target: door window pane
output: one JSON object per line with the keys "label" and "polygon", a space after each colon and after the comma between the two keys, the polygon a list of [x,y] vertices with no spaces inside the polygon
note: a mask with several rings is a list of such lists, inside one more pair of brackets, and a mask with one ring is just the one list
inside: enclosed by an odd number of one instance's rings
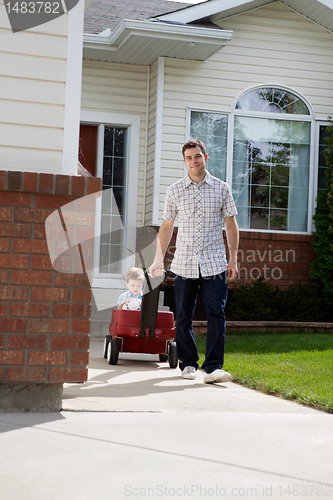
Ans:
{"label": "door window pane", "polygon": [[101,204],[101,229],[100,252],[100,273],[109,273],[116,274],[121,273],[121,261],[122,257],[124,232],[123,233],[124,215],[125,171],[126,129],[105,126],[104,138],[103,179],[103,190]]}

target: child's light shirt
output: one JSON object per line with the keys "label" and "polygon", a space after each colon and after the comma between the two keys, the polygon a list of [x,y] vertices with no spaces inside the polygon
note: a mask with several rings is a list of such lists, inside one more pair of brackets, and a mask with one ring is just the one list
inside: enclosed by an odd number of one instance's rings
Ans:
{"label": "child's light shirt", "polygon": [[129,291],[127,291],[119,296],[116,306],[118,309],[118,307],[123,300],[129,298],[138,298],[136,299],[142,300],[142,295],[141,291],[140,294],[136,296]]}

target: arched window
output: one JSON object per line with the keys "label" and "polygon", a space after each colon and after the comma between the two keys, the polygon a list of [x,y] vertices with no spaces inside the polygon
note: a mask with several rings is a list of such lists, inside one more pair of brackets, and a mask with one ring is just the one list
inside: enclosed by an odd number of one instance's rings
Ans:
{"label": "arched window", "polygon": [[234,113],[233,159],[232,166],[232,189],[239,214],[237,218],[240,228],[264,230],[306,232],[308,228],[308,214],[310,163],[311,113],[306,103],[295,94],[282,88],[262,87],[250,91],[241,96],[235,106]]}
{"label": "arched window", "polygon": [[268,88],[259,88],[248,92],[239,99],[236,105],[236,109],[259,112],[269,112],[289,114],[311,115],[307,106],[299,97],[289,91],[278,88],[266,87]]}

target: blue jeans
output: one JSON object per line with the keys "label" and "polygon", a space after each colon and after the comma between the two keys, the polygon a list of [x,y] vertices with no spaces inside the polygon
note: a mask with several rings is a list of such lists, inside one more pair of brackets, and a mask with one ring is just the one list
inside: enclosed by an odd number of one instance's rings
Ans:
{"label": "blue jeans", "polygon": [[207,318],[207,335],[205,360],[202,366],[206,373],[210,373],[217,369],[222,369],[224,361],[225,335],[225,330],[226,324],[224,311],[227,299],[227,293],[228,289],[227,280],[227,271],[218,275],[207,277],[202,277],[200,273],[199,279],[184,278],[177,275],[174,283],[176,315],[176,339],[180,369],[182,370],[187,366],[194,366],[197,370],[199,358],[193,332],[192,321],[198,293],[198,286],[200,285],[203,300]]}

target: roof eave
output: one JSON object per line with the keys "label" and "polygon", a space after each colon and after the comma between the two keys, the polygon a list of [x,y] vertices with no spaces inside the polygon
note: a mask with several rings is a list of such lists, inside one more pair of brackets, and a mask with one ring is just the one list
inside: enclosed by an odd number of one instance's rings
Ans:
{"label": "roof eave", "polygon": [[[129,44],[135,37],[139,37],[142,42],[154,39],[157,41],[168,41],[177,42],[184,45],[184,58],[187,58],[186,53],[186,47],[192,45],[204,45],[208,47],[208,53],[210,52],[208,46],[211,45],[211,54],[226,44],[232,37],[233,33],[232,31],[181,24],[173,24],[155,21],[151,21],[123,20],[113,32],[104,32],[100,35],[84,34],[84,40],[83,45],[84,49],[96,51],[118,52],[123,49],[126,64],[126,44]],[[160,54],[161,49],[157,48],[155,56],[174,57],[171,52],[168,55],[166,45]],[[196,58],[189,56],[190,60]],[[146,64],[141,59],[141,64]],[[130,56],[133,58],[133,51]]]}

